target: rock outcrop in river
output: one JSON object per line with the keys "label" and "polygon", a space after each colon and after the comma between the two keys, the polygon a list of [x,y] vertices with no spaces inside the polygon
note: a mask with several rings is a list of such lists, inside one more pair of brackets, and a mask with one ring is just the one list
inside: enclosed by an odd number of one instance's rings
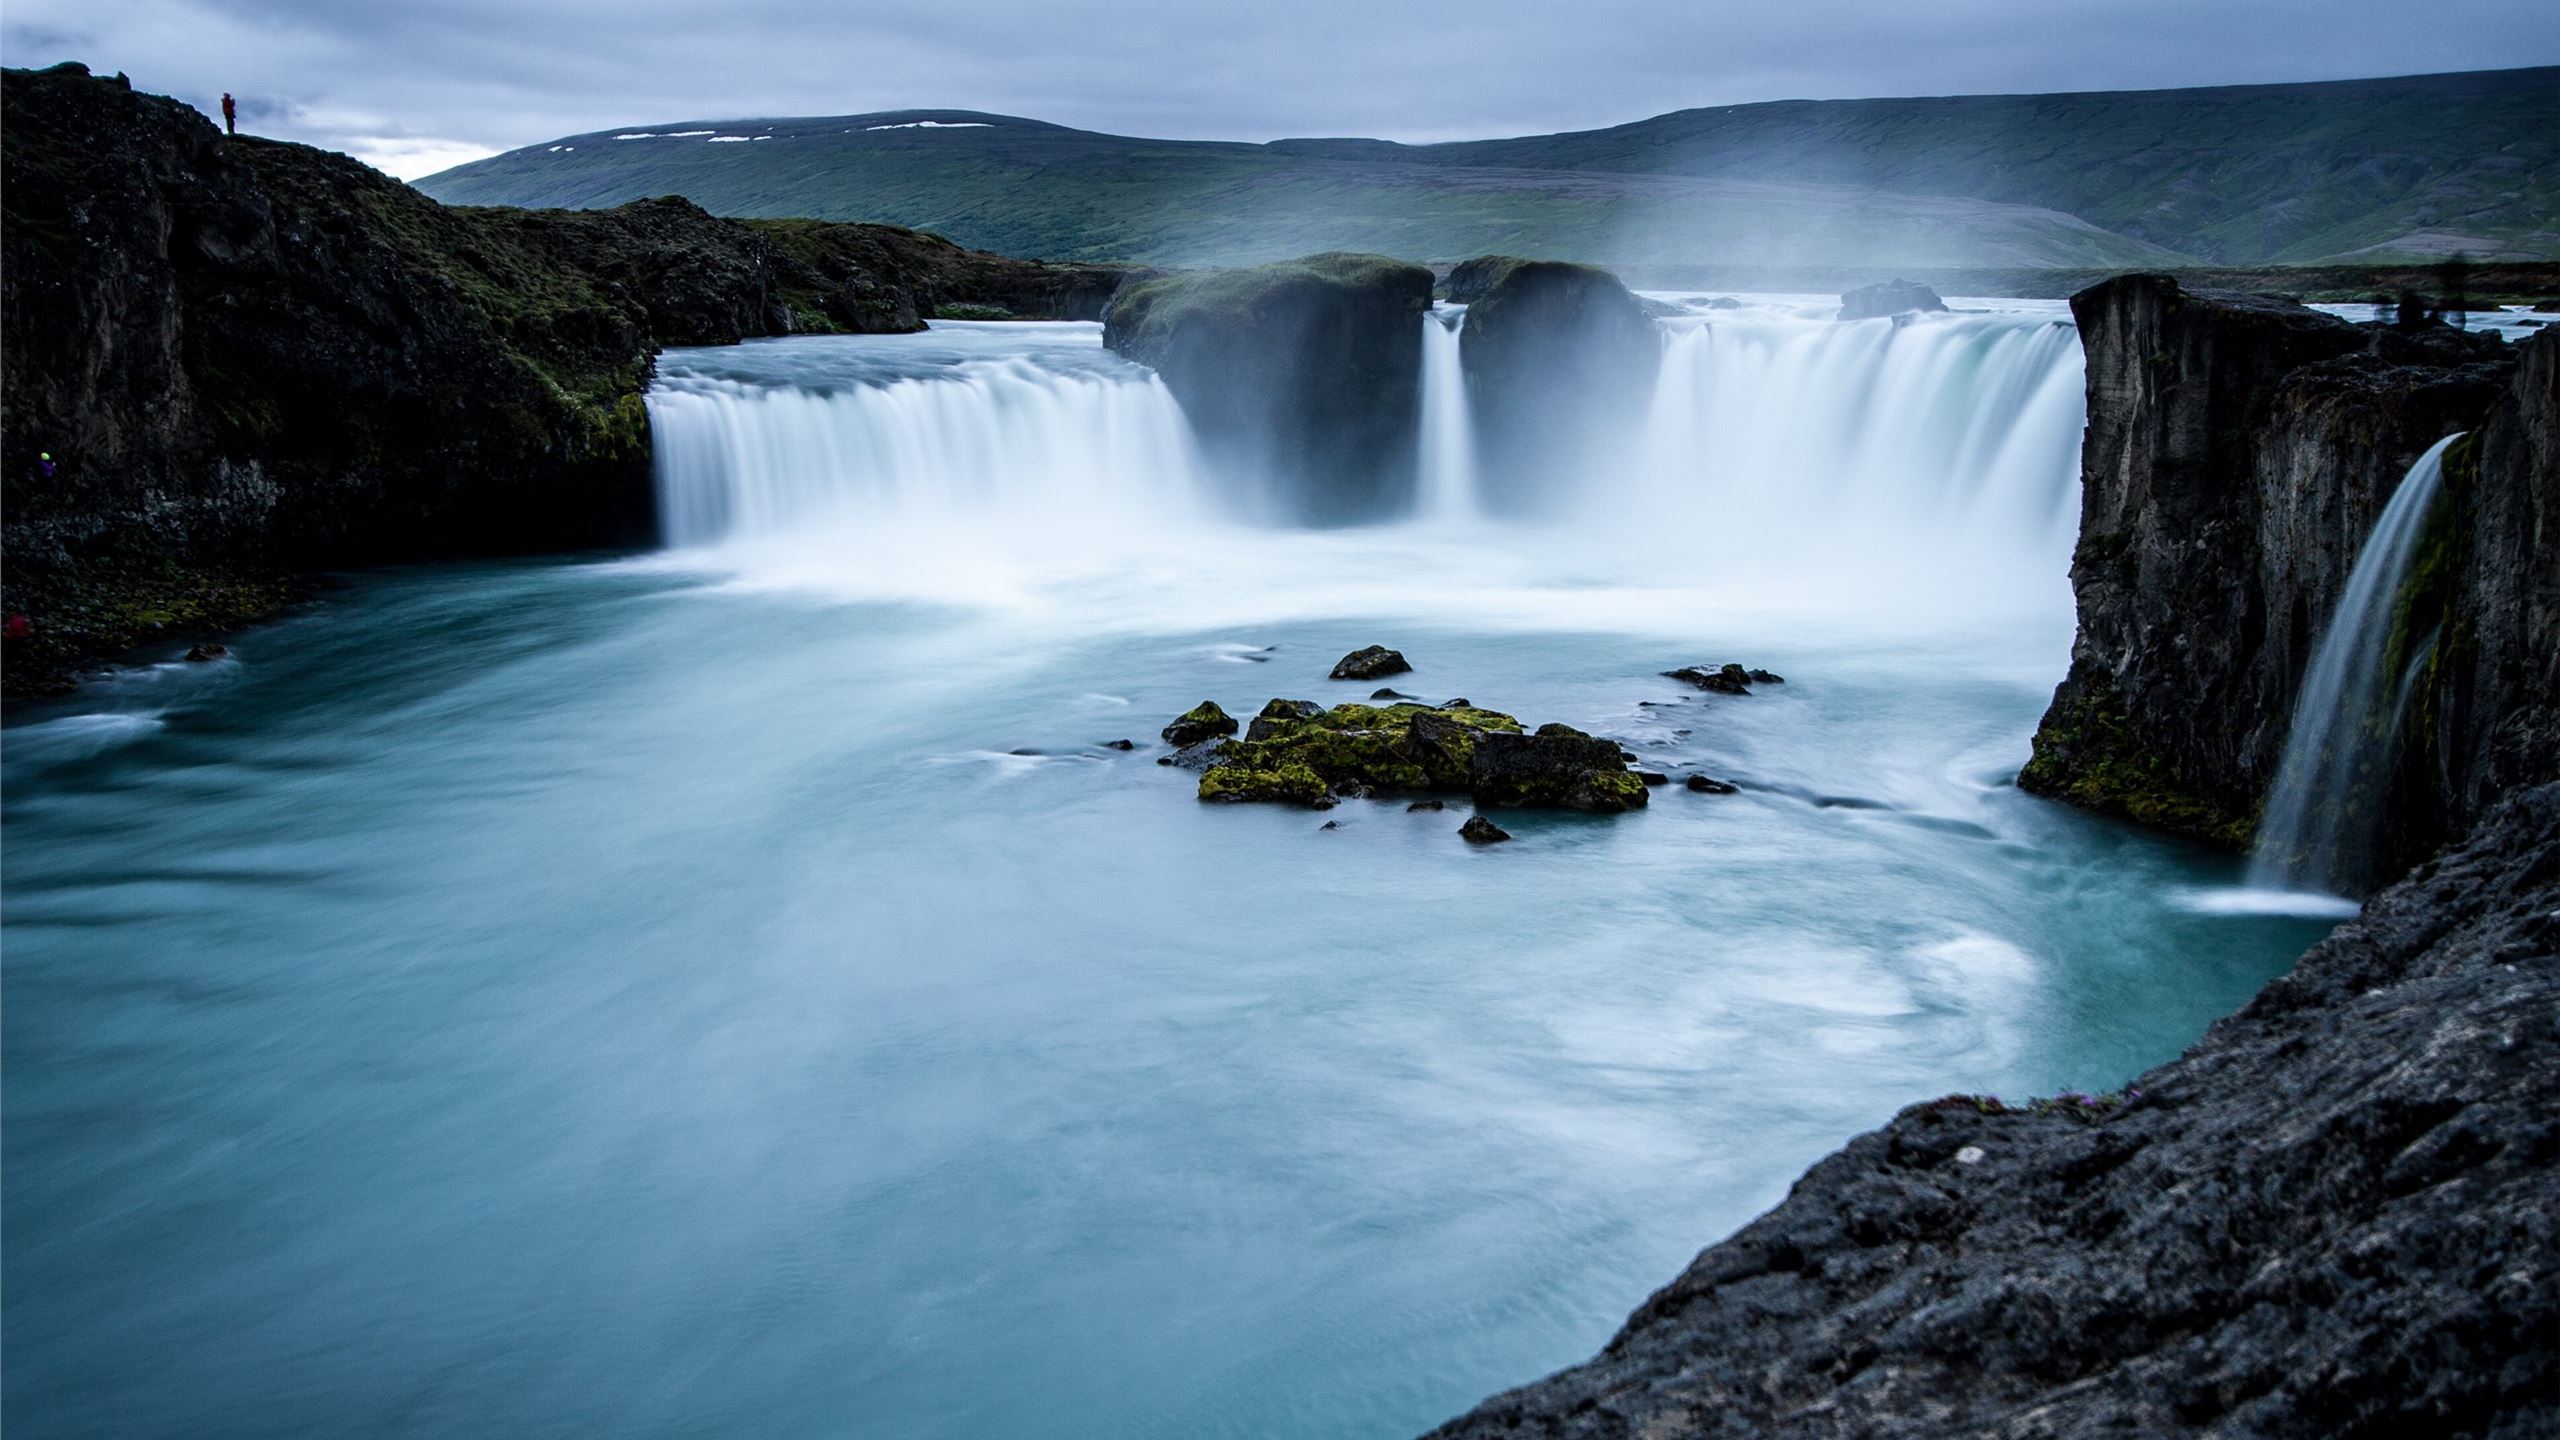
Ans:
{"label": "rock outcrop in river", "polygon": [[1332,524],[1396,513],[1412,496],[1419,404],[1420,318],[1429,306],[1433,277],[1427,268],[1373,255],[1324,254],[1246,269],[1186,272],[1132,284],[1113,301],[1106,323],[1105,345],[1157,370],[1221,465],[1242,474],[1266,467],[1301,481],[1282,488],[1311,508],[1294,519]]}
{"label": "rock outcrop in river", "polygon": [[[1642,303],[1610,272],[1564,261],[1494,261],[1482,272],[1469,274],[1468,293],[1484,283],[1468,310],[1459,340],[1477,436],[1480,500],[1497,509],[1525,511],[1570,490],[1565,479],[1581,468],[1601,464],[1639,432],[1660,363],[1662,337]],[[1469,266],[1452,274],[1453,293]]]}
{"label": "rock outcrop in river", "polygon": [[0,74],[0,309],[9,342],[0,358],[0,468],[7,484],[5,610],[29,618],[5,649],[9,693],[57,687],[72,666],[172,629],[231,625],[281,603],[310,571],[372,562],[647,542],[654,534],[644,390],[657,348],[790,333],[913,331],[940,305],[983,305],[1026,316],[1096,317],[1122,275],[1112,267],[1039,265],[964,251],[936,237],[880,226],[720,220],[683,200],[644,201],[605,212],[536,212],[447,208],[352,159],[298,145],[223,135],[191,107],[67,66]]}
{"label": "rock outcrop in river", "polygon": [[2084,443],[2082,528],[2072,570],[2080,621],[2071,669],[2041,727],[2024,787],[2231,845],[2245,844],[2280,758],[2298,687],[2377,515],[2413,459],[2446,433],[2473,431],[2447,458],[2447,496],[2399,608],[2405,664],[2430,635],[2438,638],[2415,684],[2385,877],[2463,830],[2503,790],[2560,776],[2560,660],[2560,400],[2553,391],[2560,336],[2513,347],[2436,324],[2410,329],[2351,325],[2281,298],[2188,292],[2166,277],[2132,275],[2088,289],[2073,300],[2088,358],[2089,424]]}
{"label": "rock outcrop in river", "polygon": [[1594,1361],[1493,1399],[1434,1433],[1434,1440],[1661,1437],[2244,1436],[2330,1440],[2552,1434],[2560,1424],[2560,1289],[2549,1282],[2560,1236],[2560,1131],[2548,1100],[2560,1043],[2560,785],[2515,795],[2464,845],[2390,889],[2181,1057],[2114,1096],[2015,1107],[1966,1096],[1916,1106],[1812,1168],[1778,1207],[1705,1253],[1643,1305]]}

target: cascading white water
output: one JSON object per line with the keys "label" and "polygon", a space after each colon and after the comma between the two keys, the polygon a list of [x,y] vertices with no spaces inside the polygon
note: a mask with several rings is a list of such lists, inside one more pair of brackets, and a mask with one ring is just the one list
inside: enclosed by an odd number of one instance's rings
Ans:
{"label": "cascading white water", "polygon": [[1176,401],[1159,381],[1136,367],[1115,365],[1091,346],[1051,355],[980,355],[1004,340],[955,327],[957,349],[947,354],[876,343],[789,341],[729,350],[670,352],[649,396],[664,539],[680,548],[789,535],[990,527],[1072,545],[1079,533],[1139,516],[1178,517],[1191,510],[1197,489],[1189,433]]}
{"label": "cascading white water", "polygon": [[2077,446],[2083,419],[2082,353],[2068,321],[2000,313],[1847,323],[1787,316],[1667,322],[1662,372],[1632,471],[1636,490],[1607,499],[1716,540],[1723,551],[1797,559],[1827,553],[1857,562],[1926,552],[1961,567],[1986,559],[2048,570],[2068,549],[2077,511]]}
{"label": "cascading white water", "polygon": [[1473,425],[1460,350],[1464,308],[1442,305],[1424,316],[1421,370],[1421,416],[1417,516],[1426,522],[1460,519],[1472,513],[1474,489]]}
{"label": "cascading white water", "polygon": [[2282,759],[2253,850],[2250,884],[2267,889],[2308,887],[2335,894],[2354,891],[2366,881],[2363,859],[2369,850],[2396,749],[2396,731],[2424,645],[2405,658],[2401,674],[2386,674],[2394,603],[2441,480],[2443,455],[2460,434],[2438,441],[2410,467],[2367,538],[2299,692]]}

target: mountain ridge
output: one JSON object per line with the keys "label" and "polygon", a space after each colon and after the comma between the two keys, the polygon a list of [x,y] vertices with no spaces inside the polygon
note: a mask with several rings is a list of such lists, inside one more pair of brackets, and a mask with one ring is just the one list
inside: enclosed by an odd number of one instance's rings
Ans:
{"label": "mountain ridge", "polygon": [[2480,259],[2560,257],[2560,66],[2193,89],[1764,102],[1681,110],[1602,129],[1412,145],[1377,139],[1290,137],[1261,142],[1122,137],[1004,113],[945,107],[820,116],[659,122],[565,136],[421,179],[418,187],[449,203],[587,207],[676,192],[725,215],[890,220],[1008,253],[1169,264],[1238,264],[1327,248],[1369,249],[1435,261],[1495,251],[1624,263],[1728,262],[1760,257],[1873,266],[2303,264],[2349,256],[2364,262],[2424,262],[2461,249]]}

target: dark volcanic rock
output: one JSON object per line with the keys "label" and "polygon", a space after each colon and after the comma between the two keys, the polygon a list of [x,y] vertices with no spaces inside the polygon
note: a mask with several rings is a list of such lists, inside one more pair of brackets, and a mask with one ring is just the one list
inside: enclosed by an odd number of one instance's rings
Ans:
{"label": "dark volcanic rock", "polygon": [[1238,729],[1237,722],[1212,700],[1205,701],[1166,725],[1161,732],[1163,740],[1179,748],[1186,748],[1210,739],[1235,735]]}
{"label": "dark volcanic rock", "polygon": [[1324,713],[1324,707],[1312,701],[1274,698],[1265,705],[1246,729],[1246,739],[1258,742],[1271,738],[1286,725],[1316,718]]}
{"label": "dark volcanic rock", "polygon": [[192,647],[184,654],[184,659],[189,662],[206,662],[226,656],[228,652],[227,646],[216,642],[203,642]]}
{"label": "dark volcanic rock", "polygon": [[1836,318],[1845,321],[1887,317],[1919,312],[1943,312],[1948,308],[1936,292],[1927,285],[1898,278],[1845,292],[1841,297],[1841,307]]}
{"label": "dark volcanic rock", "polygon": [[1926,1437],[2358,1437],[2560,1434],[2560,1287],[2548,1282],[2560,1244],[2560,1133],[2549,1092],[2560,1065],[2560,785],[2515,796],[2467,844],[2385,892],[2179,1059],[2137,1079],[2123,1104],[2075,1100],[2014,1109],[1964,1096],[1916,1106],[1813,1167],[1778,1207],[1702,1254],[1588,1363],[1492,1400],[1432,1434],[1440,1440]]}
{"label": "dark volcanic rock", "polygon": [[1704,691],[1732,695],[1748,695],[1750,682],[1779,683],[1778,678],[1765,671],[1749,671],[1739,664],[1728,663],[1712,669],[1696,666],[1662,672],[1666,677],[1680,680]]}
{"label": "dark volcanic rock", "polygon": [[1635,436],[1659,366],[1661,335],[1643,305],[1609,271],[1555,261],[1519,261],[1495,265],[1496,278],[1470,306],[1459,339],[1475,425],[1483,498],[1491,506],[1516,512],[1537,509],[1565,493],[1564,478],[1619,455]]}
{"label": "dark volcanic rock", "polygon": [[1269,471],[1280,494],[1296,498],[1303,520],[1342,521],[1399,513],[1413,495],[1422,315],[1430,308],[1431,271],[1380,256],[1327,254],[1250,269],[1181,273],[1130,285],[1113,300],[1106,322],[1105,346],[1155,369],[1180,402],[1201,440],[1224,464]]}
{"label": "dark volcanic rock", "polygon": [[1135,742],[1129,739],[1125,738],[1103,743],[1105,748],[1126,752],[1135,750]]}
{"label": "dark volcanic rock", "polygon": [[1488,844],[1508,841],[1513,837],[1485,816],[1477,815],[1463,823],[1458,833],[1466,841],[1477,844]]}
{"label": "dark volcanic rock", "polygon": [[1408,813],[1431,811],[1435,812],[1445,810],[1445,802],[1437,799],[1428,799],[1411,802],[1407,807]]}
{"label": "dark volcanic rock", "polygon": [[1372,645],[1345,655],[1331,670],[1329,678],[1337,680],[1373,680],[1396,674],[1410,672],[1412,667],[1399,652],[1380,646]]}
{"label": "dark volcanic rock", "polygon": [[1062,310],[1088,309],[1118,271],[1012,262],[894,227],[726,221],[674,198],[585,213],[449,208],[340,154],[220,132],[191,107],[70,66],[0,75],[0,475],[6,482],[5,609],[32,617],[31,633],[6,645],[7,692],[52,689],[75,666],[170,631],[230,626],[292,599],[312,572],[389,561],[645,543],[656,535],[647,417],[641,398],[659,348],[810,330],[915,330],[919,299],[997,294],[1027,306],[1050,285]]}
{"label": "dark volcanic rock", "polygon": [[1534,734],[1500,733],[1483,735],[1475,744],[1468,779],[1469,791],[1479,805],[1559,807],[1596,813],[1614,813],[1646,806],[1648,798],[1644,782],[1627,770],[1616,742],[1592,736],[1563,724],[1542,725]]}
{"label": "dark volcanic rock", "polygon": [[2461,831],[2497,789],[2560,776],[2553,711],[2560,633],[2560,471],[2553,461],[2560,406],[2551,388],[2560,338],[2540,337],[2520,348],[2435,325],[2416,333],[2353,325],[2279,298],[2186,292],[2166,277],[2128,276],[2084,291],[2072,301],[2088,355],[2089,427],[2084,441],[2082,527],[2072,571],[2080,622],[2070,673],[2057,692],[2020,783],[2028,789],[2235,846],[2245,843],[2280,760],[2298,686],[2380,509],[2418,454],[2452,430],[2476,431],[2447,455],[2446,484],[2413,586],[2397,606],[2407,619],[2395,667],[2422,661],[2380,877]]}
{"label": "dark volcanic rock", "polygon": [[1737,793],[1737,787],[1728,782],[1715,779],[1700,773],[1692,773],[1684,780],[1685,788],[1693,792],[1711,794],[1725,795]]}

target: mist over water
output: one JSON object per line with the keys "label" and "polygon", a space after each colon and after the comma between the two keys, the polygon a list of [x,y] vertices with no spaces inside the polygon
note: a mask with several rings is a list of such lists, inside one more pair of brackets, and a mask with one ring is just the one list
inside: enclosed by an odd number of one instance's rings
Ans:
{"label": "mist over water", "polygon": [[[648,556],[368,575],[205,665],[142,664],[6,730],[7,1407],[13,1435],[883,1434],[913,1437],[1404,1436],[1597,1348],[1642,1298],[1848,1136],[1934,1094],[2110,1088],[2174,1053],[2297,955],[2316,927],[2286,916],[2193,914],[2178,897],[2238,879],[2238,865],[2023,796],[2009,783],[2066,658],[2078,357],[2052,306],[1840,326],[1785,298],[1663,323],[1664,367],[1640,427],[1553,484],[1551,519],[1489,518],[1444,407],[1428,411],[1418,513],[1388,525],[1298,529],[1265,484],[1208,467],[1162,387],[1081,326],[1007,325],[670,353],[652,400],[670,545]],[[1414,660],[1395,686],[1615,736],[1651,768],[1734,780],[1733,797],[1666,789],[1626,817],[1504,812],[1511,845],[1467,847],[1451,811],[1201,806],[1188,773],[1152,764],[1157,726],[1205,697],[1246,714],[1272,696],[1365,699],[1327,667],[1372,641]],[[1786,675],[1750,697],[1701,696],[1657,672],[1732,659]],[[1457,367],[1426,343],[1426,405],[1447,406]]]}

